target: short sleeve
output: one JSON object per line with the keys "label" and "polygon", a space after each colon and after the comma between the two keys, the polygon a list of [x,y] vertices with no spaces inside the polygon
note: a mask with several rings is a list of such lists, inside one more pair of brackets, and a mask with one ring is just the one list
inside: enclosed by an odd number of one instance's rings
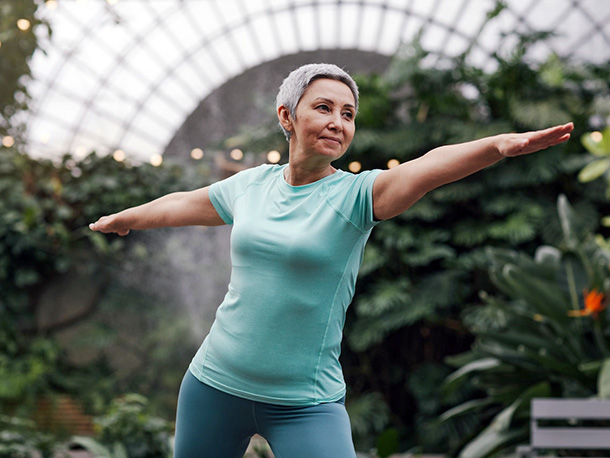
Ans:
{"label": "short sleeve", "polygon": [[366,231],[371,230],[379,221],[374,220],[373,203],[373,186],[376,178],[382,171],[378,169],[373,170],[364,171],[356,175],[348,174],[339,189],[337,195],[333,192],[330,198],[330,203],[353,224],[361,230]]}
{"label": "short sleeve", "polygon": [[234,204],[238,197],[245,193],[248,186],[257,168],[253,168],[238,172],[230,177],[212,184],[209,189],[209,194],[210,200],[215,209],[224,222],[229,225],[233,224],[234,216]]}

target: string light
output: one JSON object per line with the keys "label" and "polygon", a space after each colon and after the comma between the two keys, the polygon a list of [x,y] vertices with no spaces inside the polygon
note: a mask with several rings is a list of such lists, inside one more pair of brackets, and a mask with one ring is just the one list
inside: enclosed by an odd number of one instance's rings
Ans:
{"label": "string light", "polygon": [[598,131],[595,131],[590,134],[592,140],[597,143],[601,142],[603,139],[603,135],[602,133]]}
{"label": "string light", "polygon": [[276,164],[277,163],[281,160],[281,155],[278,151],[274,150],[270,151],[269,151],[267,155],[267,161],[270,163]]}
{"label": "string light", "polygon": [[244,153],[239,149],[233,149],[230,153],[230,157],[235,160],[238,161],[244,158]]}
{"label": "string light", "polygon": [[113,155],[113,159],[118,162],[122,162],[125,160],[126,156],[124,151],[120,149],[118,149],[114,151]]}
{"label": "string light", "polygon": [[25,31],[26,31],[30,28],[31,24],[29,20],[22,18],[17,21],[17,26],[20,30]]}
{"label": "string light", "polygon": [[202,149],[198,148],[193,148],[190,154],[191,158],[195,160],[199,160],[203,158],[204,156],[204,152]]}
{"label": "string light", "polygon": [[400,165],[400,162],[396,159],[392,159],[388,161],[387,165],[388,169],[390,169],[399,165]]}
{"label": "string light", "polygon": [[356,173],[360,171],[362,167],[361,163],[358,161],[353,161],[349,163],[348,168],[352,173]]}
{"label": "string light", "polygon": [[15,142],[14,138],[10,136],[6,136],[2,138],[2,145],[5,147],[9,148],[13,146]]}
{"label": "string light", "polygon": [[88,151],[88,148],[84,145],[80,145],[75,148],[74,153],[77,158],[83,158],[87,155]]}
{"label": "string light", "polygon": [[54,10],[57,8],[58,4],[56,0],[48,0],[45,2],[45,6],[49,8],[50,10]]}
{"label": "string light", "polygon": [[150,162],[153,166],[157,167],[161,165],[163,163],[163,159],[162,155],[157,153],[158,154],[153,154],[150,158]]}

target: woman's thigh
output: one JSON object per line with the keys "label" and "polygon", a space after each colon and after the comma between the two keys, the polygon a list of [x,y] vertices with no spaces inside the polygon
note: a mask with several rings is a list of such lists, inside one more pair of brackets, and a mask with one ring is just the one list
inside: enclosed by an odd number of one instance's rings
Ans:
{"label": "woman's thigh", "polygon": [[354,449],[349,418],[345,406],[341,403],[327,403],[309,407],[286,407],[263,404],[256,404],[256,418],[260,434],[268,440],[276,458],[355,458],[356,454]]}
{"label": "woman's thigh", "polygon": [[252,402],[226,394],[206,385],[195,378],[188,370],[183,379],[179,394],[176,419],[176,430],[174,450],[174,458],[242,458],[247,448],[250,438],[255,433],[252,412]]}

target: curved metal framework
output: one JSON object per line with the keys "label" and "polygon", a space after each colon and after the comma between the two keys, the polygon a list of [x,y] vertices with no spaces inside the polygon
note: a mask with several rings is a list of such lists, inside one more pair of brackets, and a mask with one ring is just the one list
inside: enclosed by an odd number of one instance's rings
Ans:
{"label": "curved metal framework", "polygon": [[456,55],[471,47],[473,58],[483,67],[489,65],[491,52],[509,51],[513,44],[508,31],[554,31],[557,35],[536,51],[539,58],[551,52],[583,61],[610,62],[610,2],[603,0],[505,0],[506,7],[490,27],[484,27],[487,13],[497,5],[495,0],[111,0],[59,1],[57,8],[41,8],[41,12],[52,24],[54,36],[42,46],[46,52],[35,55],[32,63],[34,79],[29,88],[33,100],[31,111],[27,113],[28,149],[35,155],[56,156],[68,152],[78,155],[94,150],[104,155],[120,148],[135,160],[145,160],[161,151],[200,101],[225,82],[247,69],[282,56],[318,49],[360,49],[386,55],[393,55],[402,43],[409,42],[421,31],[421,42],[432,54],[431,65],[444,56]]}

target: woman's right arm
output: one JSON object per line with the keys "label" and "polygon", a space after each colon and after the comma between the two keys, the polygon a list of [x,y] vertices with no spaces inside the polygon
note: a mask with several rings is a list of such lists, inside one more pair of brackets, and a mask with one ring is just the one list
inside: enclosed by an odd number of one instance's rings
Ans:
{"label": "woman's right arm", "polygon": [[102,217],[96,222],[89,225],[91,230],[107,233],[116,233],[122,236],[127,235],[131,229],[138,230],[165,227],[175,227],[196,225],[211,226],[216,226],[225,224],[213,206],[209,197],[209,186],[197,190],[186,192],[178,192],[169,194],[147,203],[136,207],[129,208],[118,213]]}

